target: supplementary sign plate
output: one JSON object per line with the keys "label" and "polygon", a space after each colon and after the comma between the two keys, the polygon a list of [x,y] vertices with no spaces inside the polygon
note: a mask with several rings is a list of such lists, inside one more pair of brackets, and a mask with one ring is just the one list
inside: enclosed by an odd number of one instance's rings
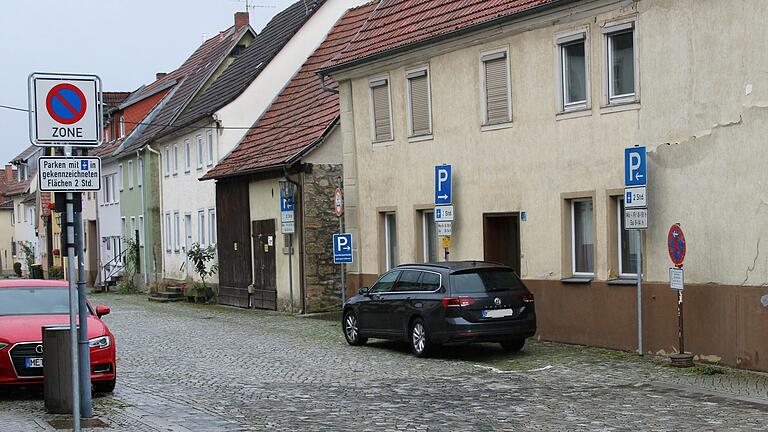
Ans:
{"label": "supplementary sign plate", "polygon": [[103,132],[102,110],[100,101],[101,91],[101,81],[96,75],[78,75],[44,74],[35,73],[29,76],[29,115],[30,139],[33,144],[40,146],[55,146],[68,145],[84,147],[94,147],[101,144]]}
{"label": "supplementary sign plate", "polygon": [[281,233],[284,234],[291,234],[295,233],[295,222],[293,221],[288,221],[284,222],[281,222]]}
{"label": "supplementary sign plate", "polygon": [[448,222],[454,220],[454,208],[451,204],[451,206],[439,206],[435,207],[435,211],[434,213],[436,222]]}
{"label": "supplementary sign plate", "polygon": [[670,268],[669,271],[670,288],[677,290],[684,290],[684,273],[683,269],[674,267],[676,268]]}
{"label": "supplementary sign plate", "polygon": [[352,243],[352,234],[348,233],[342,234],[333,234],[333,248],[334,264],[347,264],[353,262]]}
{"label": "supplementary sign plate", "polygon": [[647,208],[647,190],[646,186],[637,187],[625,188],[625,208]]}
{"label": "supplementary sign plate", "polygon": [[67,192],[98,191],[100,188],[101,175],[100,174],[101,162],[99,157],[40,157],[38,160],[38,168],[39,190],[45,192]]}
{"label": "supplementary sign plate", "polygon": [[437,228],[437,232],[438,236],[451,236],[452,234],[452,222],[448,221],[446,222],[436,222]]}
{"label": "supplementary sign plate", "polygon": [[625,209],[624,219],[625,223],[625,230],[644,230],[648,228],[648,214],[647,209],[643,208],[637,209]]}

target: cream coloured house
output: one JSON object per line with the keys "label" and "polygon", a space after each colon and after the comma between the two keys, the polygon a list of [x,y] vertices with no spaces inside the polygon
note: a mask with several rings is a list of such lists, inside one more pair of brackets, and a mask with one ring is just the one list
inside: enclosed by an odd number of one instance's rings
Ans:
{"label": "cream coloured house", "polygon": [[768,5],[760,1],[585,0],[581,1],[514,1],[494,6],[493,14],[479,15],[458,1],[442,8],[434,1],[432,14],[445,13],[439,28],[425,25],[405,39],[399,32],[420,20],[428,5],[413,11],[402,3],[377,12],[355,38],[322,72],[339,82],[347,206],[346,225],[355,237],[354,265],[350,266],[349,291],[371,283],[382,273],[396,264],[444,259],[433,226],[434,166],[452,165],[455,215],[449,253],[452,260],[494,260],[512,265],[535,293],[540,338],[634,350],[638,348],[636,302],[637,236],[623,229],[624,148],[644,145],[648,160],[649,225],[642,242],[644,352],[674,352],[677,346],[676,293],[668,287],[667,235],[671,225],[679,222],[687,237],[688,251],[685,263],[686,347],[694,354],[747,368],[768,369],[768,287],[768,266],[759,243],[768,233],[764,167],[768,162],[764,131],[768,116],[767,39],[764,23]]}

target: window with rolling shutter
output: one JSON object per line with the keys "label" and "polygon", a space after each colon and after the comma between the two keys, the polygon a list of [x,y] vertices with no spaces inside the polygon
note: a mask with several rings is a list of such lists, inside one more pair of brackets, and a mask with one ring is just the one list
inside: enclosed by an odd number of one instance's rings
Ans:
{"label": "window with rolling shutter", "polygon": [[373,138],[375,142],[389,141],[393,139],[389,93],[389,86],[388,79],[378,79],[370,82],[372,102]]}
{"label": "window with rolling shutter", "polygon": [[509,72],[506,52],[499,52],[482,56],[485,87],[484,89],[485,101],[485,123],[489,125],[511,122],[511,116],[509,84],[508,76]]}
{"label": "window with rolling shutter", "polygon": [[414,71],[407,72],[406,76],[408,87],[410,122],[410,136],[420,136],[432,134],[431,125],[431,116],[429,86],[429,81],[427,68]]}

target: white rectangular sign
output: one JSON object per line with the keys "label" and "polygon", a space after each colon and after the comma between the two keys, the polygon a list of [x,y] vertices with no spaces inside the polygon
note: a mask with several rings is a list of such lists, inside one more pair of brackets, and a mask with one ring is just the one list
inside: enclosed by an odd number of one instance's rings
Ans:
{"label": "white rectangular sign", "polygon": [[99,157],[73,157],[39,157],[38,162],[39,191],[50,192],[67,192],[98,191],[101,186],[101,177],[100,173],[101,161]]}
{"label": "white rectangular sign", "polygon": [[648,214],[647,209],[643,208],[638,209],[625,209],[624,218],[625,226],[625,230],[644,230],[648,228]]}
{"label": "white rectangular sign", "polygon": [[437,227],[437,232],[438,236],[451,236],[452,234],[452,222],[448,221],[449,222],[438,222],[436,223]]}
{"label": "white rectangular sign", "polygon": [[684,273],[683,269],[679,268],[670,268],[669,271],[670,288],[677,290],[684,290]]}
{"label": "white rectangular sign", "polygon": [[295,220],[294,217],[294,211],[290,210],[292,211],[282,211],[281,214],[281,222],[292,222]]}
{"label": "white rectangular sign", "polygon": [[281,222],[281,233],[286,234],[291,234],[295,233],[295,223],[294,221],[291,221],[287,222]]}
{"label": "white rectangular sign", "polygon": [[625,208],[647,208],[647,190],[646,186],[639,187],[625,188],[624,203],[625,201]]}
{"label": "white rectangular sign", "polygon": [[454,220],[454,208],[451,204],[450,206],[436,206],[434,211],[435,221],[438,222],[446,222]]}
{"label": "white rectangular sign", "polygon": [[44,74],[36,73],[29,76],[29,125],[30,141],[36,146],[54,146],[69,145],[83,147],[94,147],[101,144],[103,136],[103,125],[101,97],[101,81],[97,75],[84,75]]}

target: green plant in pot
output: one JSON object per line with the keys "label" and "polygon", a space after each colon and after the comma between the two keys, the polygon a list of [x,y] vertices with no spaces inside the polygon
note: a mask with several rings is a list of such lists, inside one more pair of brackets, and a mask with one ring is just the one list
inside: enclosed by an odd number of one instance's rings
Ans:
{"label": "green plant in pot", "polygon": [[[187,295],[198,299],[207,300],[213,298],[213,290],[207,284],[207,280],[217,273],[218,268],[218,264],[209,264],[214,260],[216,253],[215,245],[210,245],[206,247],[202,247],[199,243],[194,243],[186,253],[191,265],[200,277],[202,283],[194,283],[188,290]],[[181,269],[185,266],[183,263]]]}

